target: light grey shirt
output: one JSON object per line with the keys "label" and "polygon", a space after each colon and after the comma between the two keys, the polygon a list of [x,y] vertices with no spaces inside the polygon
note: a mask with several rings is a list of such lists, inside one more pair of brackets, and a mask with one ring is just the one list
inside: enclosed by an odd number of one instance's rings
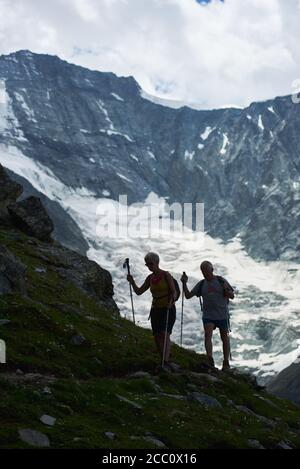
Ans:
{"label": "light grey shirt", "polygon": [[[222,320],[227,319],[228,315],[228,302],[224,295],[224,289],[222,285],[217,278],[213,278],[212,280],[208,281],[204,279],[202,286],[201,296],[203,297],[203,319]],[[191,291],[192,295],[200,296],[200,282],[198,282]]]}

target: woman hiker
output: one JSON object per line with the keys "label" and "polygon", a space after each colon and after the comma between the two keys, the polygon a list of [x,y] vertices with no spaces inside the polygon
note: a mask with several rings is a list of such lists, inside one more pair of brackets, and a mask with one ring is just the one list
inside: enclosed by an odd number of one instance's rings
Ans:
{"label": "woman hiker", "polygon": [[[169,361],[171,344],[170,337],[176,318],[176,309],[175,304],[176,294],[176,290],[173,279],[170,273],[164,270],[159,267],[159,255],[150,251],[144,258],[145,264],[152,273],[148,275],[141,287],[137,286],[131,274],[127,276],[127,280],[132,286],[134,291],[137,295],[141,295],[150,288],[153,297],[150,314],[152,331],[157,348],[163,362],[164,367],[168,370],[174,370]],[[166,331],[166,325],[167,325],[167,334],[165,338]],[[169,308],[169,315],[166,314]],[[168,315],[168,325],[167,320]]]}

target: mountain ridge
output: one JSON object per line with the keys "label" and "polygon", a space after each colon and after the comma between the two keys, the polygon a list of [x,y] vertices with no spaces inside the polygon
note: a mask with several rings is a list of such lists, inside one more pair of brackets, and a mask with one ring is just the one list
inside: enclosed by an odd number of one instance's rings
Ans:
{"label": "mountain ridge", "polygon": [[[12,55],[0,57],[0,79],[4,80],[9,104],[18,124],[13,125],[13,116],[3,126],[12,126],[10,131],[5,130],[0,141],[3,145],[14,145],[34,160],[47,166],[66,184],[73,187],[85,187],[101,196],[103,191],[116,200],[120,193],[128,194],[129,203],[143,201],[151,191],[169,198],[170,202],[204,202],[206,207],[206,231],[213,236],[227,240],[239,234],[248,252],[257,259],[272,260],[299,260],[299,241],[296,228],[299,218],[299,167],[297,161],[299,146],[297,135],[300,124],[300,107],[292,103],[291,97],[280,97],[264,102],[253,103],[246,109],[195,110],[185,107],[176,110],[155,104],[141,97],[140,88],[134,78],[120,78],[108,72],[91,71],[49,55],[19,52],[18,59]],[[271,226],[266,225],[265,219],[272,219]]]}

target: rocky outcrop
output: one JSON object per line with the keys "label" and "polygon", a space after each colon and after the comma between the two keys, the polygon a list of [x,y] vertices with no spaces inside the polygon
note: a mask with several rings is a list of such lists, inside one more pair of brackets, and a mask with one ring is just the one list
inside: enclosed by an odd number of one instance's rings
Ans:
{"label": "rocky outcrop", "polygon": [[10,178],[23,186],[23,192],[19,199],[21,200],[33,195],[39,198],[54,224],[54,230],[52,234],[53,239],[54,239],[68,248],[77,252],[85,256],[89,248],[89,246],[82,234],[80,228],[70,215],[64,210],[58,202],[50,199],[36,189],[24,178],[11,171],[6,168],[6,172],[10,177]]}
{"label": "rocky outcrop", "polygon": [[9,251],[6,247],[0,244],[0,295],[15,292],[22,294],[26,294],[25,273],[25,266],[15,257],[13,253]]}
{"label": "rocky outcrop", "polygon": [[6,172],[0,163],[0,219],[4,220],[7,216],[7,206],[12,203],[14,203],[21,194],[22,194],[23,190],[22,186],[16,182],[10,179]]}
{"label": "rocky outcrop", "polygon": [[268,384],[267,389],[269,392],[279,397],[288,399],[300,405],[300,356],[295,362],[281,372]]}
{"label": "rocky outcrop", "polygon": [[52,244],[37,244],[35,248],[36,254],[39,257],[45,262],[49,264],[49,268],[57,273],[61,277],[62,281],[70,281],[79,288],[105,306],[117,310],[112,299],[114,293],[111,274],[106,270],[101,267],[95,262],[88,259],[88,258],[68,249],[56,242]]}
{"label": "rocky outcrop", "polygon": [[[111,274],[95,262],[80,254],[67,248],[56,241],[52,240],[50,236],[54,227],[52,221],[39,198],[32,196],[18,202],[7,204],[22,192],[22,186],[13,182],[1,166],[1,174],[4,190],[0,185],[0,197],[8,212],[6,216],[14,227],[35,238],[28,241],[34,248],[34,254],[37,259],[39,258],[48,265],[49,269],[56,272],[62,280],[70,282],[92,297],[103,306],[118,313],[118,309],[113,299],[113,288]],[[5,247],[0,244],[0,294],[10,293],[14,291],[24,294],[26,293],[25,278],[25,268],[18,258]],[[46,273],[45,268],[39,269],[38,267],[34,270],[42,275]],[[10,235],[18,237],[18,233]]]}
{"label": "rocky outcrop", "polygon": [[53,223],[39,198],[32,196],[14,204],[10,204],[7,209],[15,226],[30,236],[32,236],[42,241],[50,241],[51,239],[50,235],[54,229]]}

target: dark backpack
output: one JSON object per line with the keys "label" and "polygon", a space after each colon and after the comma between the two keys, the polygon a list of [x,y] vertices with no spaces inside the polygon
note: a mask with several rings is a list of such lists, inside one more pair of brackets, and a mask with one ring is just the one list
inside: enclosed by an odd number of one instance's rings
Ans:
{"label": "dark backpack", "polygon": [[178,300],[180,297],[181,292],[180,289],[179,285],[177,280],[172,276],[173,281],[175,286],[176,292],[176,296],[175,301],[179,301]]}
{"label": "dark backpack", "polygon": [[[201,309],[203,312],[203,307],[201,298],[202,294],[202,290],[205,278],[200,281],[199,290],[199,297]],[[217,280],[218,280],[222,287],[223,288],[224,288],[225,280],[222,276],[216,276]],[[232,292],[234,292],[234,288],[226,281],[230,288],[231,288]],[[229,298],[226,298],[227,302],[228,304],[229,302]]]}

